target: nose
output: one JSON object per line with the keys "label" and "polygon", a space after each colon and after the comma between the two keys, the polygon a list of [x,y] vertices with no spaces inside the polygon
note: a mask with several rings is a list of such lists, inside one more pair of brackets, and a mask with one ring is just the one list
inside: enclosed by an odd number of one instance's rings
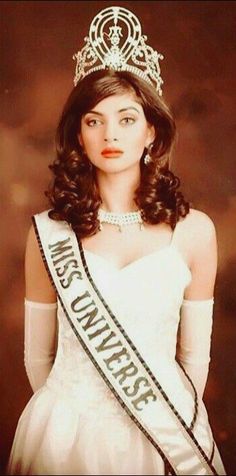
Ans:
{"label": "nose", "polygon": [[116,138],[106,138],[105,136],[104,140],[105,142],[110,143],[115,142],[113,141],[118,141],[118,139]]}
{"label": "nose", "polygon": [[117,135],[115,131],[115,124],[111,123],[109,123],[106,128],[104,136],[104,141],[108,143],[116,142],[118,139],[117,140]]}

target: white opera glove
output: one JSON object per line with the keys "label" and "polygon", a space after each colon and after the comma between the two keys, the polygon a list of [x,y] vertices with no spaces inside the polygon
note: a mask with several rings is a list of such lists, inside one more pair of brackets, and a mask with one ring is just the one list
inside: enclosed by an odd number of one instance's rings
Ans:
{"label": "white opera glove", "polygon": [[41,303],[30,301],[25,298],[25,316],[24,339],[24,362],[27,375],[31,386],[34,392],[40,388],[45,383],[53,364],[56,352],[57,338],[57,303]]}
{"label": "white opera glove", "polygon": [[183,366],[193,383],[200,398],[202,398],[206,384],[209,368],[210,359],[211,339],[213,319],[213,312],[214,298],[206,300],[183,300],[180,313],[180,322],[178,338],[176,358]]}

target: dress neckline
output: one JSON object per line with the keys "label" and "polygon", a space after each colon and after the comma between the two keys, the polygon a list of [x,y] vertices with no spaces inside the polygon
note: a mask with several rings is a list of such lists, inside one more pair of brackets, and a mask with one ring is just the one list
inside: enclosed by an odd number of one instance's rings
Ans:
{"label": "dress neckline", "polygon": [[118,273],[122,273],[124,271],[128,270],[134,266],[139,265],[143,261],[148,261],[148,259],[160,254],[164,251],[171,249],[175,249],[176,252],[181,260],[183,265],[185,266],[192,276],[191,271],[177,247],[174,246],[174,239],[179,222],[177,222],[173,231],[172,232],[170,240],[168,244],[163,246],[156,250],[140,257],[132,261],[121,267],[118,267],[106,258],[98,254],[84,248],[82,241],[76,236],[77,241],[80,248],[83,254],[90,255],[104,262],[111,268]]}
{"label": "dress neckline", "polygon": [[88,256],[89,255],[103,262],[117,273],[122,273],[135,267],[139,265],[144,261],[145,262],[166,252],[173,251],[189,274],[192,276],[191,270],[190,269],[177,247],[174,246],[172,240],[171,243],[160,248],[152,252],[142,256],[125,265],[121,267],[116,266],[110,261],[106,258],[83,247],[82,243],[80,241],[80,245],[84,255]]}

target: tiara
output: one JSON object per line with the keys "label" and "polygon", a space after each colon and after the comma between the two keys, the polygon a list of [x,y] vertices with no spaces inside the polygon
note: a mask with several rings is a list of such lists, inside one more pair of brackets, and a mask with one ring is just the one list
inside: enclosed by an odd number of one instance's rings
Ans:
{"label": "tiara", "polygon": [[127,9],[122,7],[115,6],[105,8],[96,15],[92,21],[89,31],[89,36],[84,38],[85,46],[79,51],[73,55],[73,59],[77,61],[74,79],[75,87],[79,81],[93,72],[100,70],[111,69],[117,71],[128,71],[135,74],[154,86],[160,96],[162,95],[162,91],[161,87],[163,83],[160,73],[159,61],[165,57],[146,44],[147,37],[142,34],[141,25],[138,19],[132,12]]}

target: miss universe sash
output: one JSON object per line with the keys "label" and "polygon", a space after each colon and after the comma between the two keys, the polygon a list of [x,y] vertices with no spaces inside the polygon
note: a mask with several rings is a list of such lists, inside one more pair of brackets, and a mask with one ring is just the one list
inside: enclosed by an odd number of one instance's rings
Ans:
{"label": "miss universe sash", "polygon": [[[90,275],[85,259],[82,246],[67,223],[51,220],[46,212],[33,216],[33,222],[44,261],[48,272],[66,316],[76,336],[102,378],[125,411],[160,454],[168,469],[169,474],[184,475],[210,475],[225,474],[223,466],[211,435],[210,427],[202,432],[202,425],[198,424],[197,405],[197,396],[193,394],[193,408],[195,408],[191,425],[187,425],[172,403],[169,397],[164,391],[158,381],[158,375],[154,375],[127,334],[105,302]],[[189,379],[185,373],[186,383],[189,387]]]}

